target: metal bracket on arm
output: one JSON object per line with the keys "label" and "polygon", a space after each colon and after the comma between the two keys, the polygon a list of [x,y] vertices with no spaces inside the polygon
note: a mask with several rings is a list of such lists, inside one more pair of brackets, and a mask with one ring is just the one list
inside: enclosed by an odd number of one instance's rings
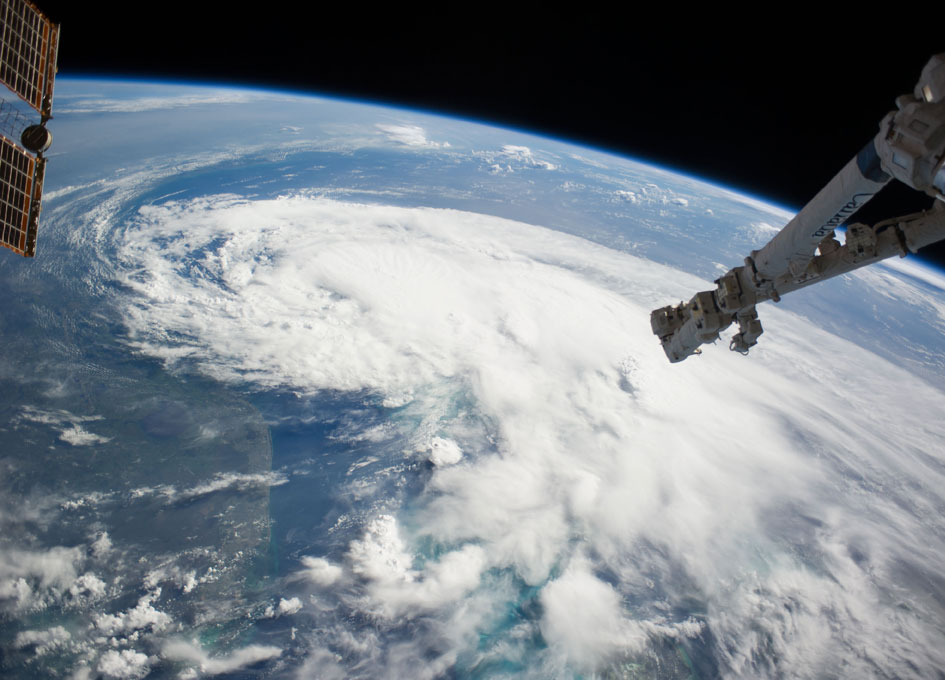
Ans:
{"label": "metal bracket on arm", "polygon": [[739,332],[733,336],[730,342],[729,347],[731,351],[735,351],[743,355],[747,355],[750,348],[757,344],[757,339],[763,332],[762,324],[758,318],[757,312],[754,306],[751,307],[736,314],[736,320],[739,326]]}

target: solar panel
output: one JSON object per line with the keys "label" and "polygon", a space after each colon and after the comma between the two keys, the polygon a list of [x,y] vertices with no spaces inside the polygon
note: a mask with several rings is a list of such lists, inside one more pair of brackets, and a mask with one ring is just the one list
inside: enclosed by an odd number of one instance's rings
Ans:
{"label": "solar panel", "polygon": [[50,115],[51,111],[58,45],[59,29],[32,4],[26,0],[0,0],[0,80],[44,117],[44,122]]}
{"label": "solar panel", "polygon": [[[50,118],[60,30],[28,0],[0,0],[0,82],[41,115],[38,124],[30,122],[25,105],[21,111],[12,104],[0,99],[0,245],[26,257],[34,256],[46,160],[43,155],[52,139],[45,125]],[[13,138],[20,138],[21,144],[14,143]]]}
{"label": "solar panel", "polygon": [[39,213],[45,163],[45,158],[35,158],[5,137],[0,136],[0,245],[8,248],[21,255],[32,257],[35,253],[36,232]]}

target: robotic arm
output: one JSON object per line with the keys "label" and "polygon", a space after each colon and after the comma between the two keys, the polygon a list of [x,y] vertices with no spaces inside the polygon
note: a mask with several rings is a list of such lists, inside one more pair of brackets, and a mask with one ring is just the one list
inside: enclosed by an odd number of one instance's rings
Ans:
{"label": "robotic arm", "polygon": [[[771,241],[745,258],[744,265],[732,269],[715,281],[717,289],[698,293],[688,302],[653,310],[650,323],[671,363],[701,352],[700,345],[714,342],[729,325],[737,322],[738,332],[731,338],[730,349],[746,355],[763,331],[754,305],[765,300],[779,301],[783,294],[853,270],[897,254],[902,255],[945,238],[945,53],[934,56],[925,66],[913,94],[896,98],[897,110],[889,113],[881,123],[879,132]],[[894,178],[937,199],[929,210],[880,222],[872,227],[861,224],[849,225],[844,246],[834,238],[835,230]]]}

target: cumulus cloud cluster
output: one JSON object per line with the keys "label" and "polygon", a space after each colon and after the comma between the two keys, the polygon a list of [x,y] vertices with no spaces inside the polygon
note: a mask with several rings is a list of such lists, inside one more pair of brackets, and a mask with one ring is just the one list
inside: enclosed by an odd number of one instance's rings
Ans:
{"label": "cumulus cloud cluster", "polygon": [[[180,668],[179,678],[194,678],[229,673],[273,659],[283,654],[281,648],[268,645],[252,645],[231,648],[228,653],[207,653],[197,642],[186,642],[174,636],[178,626],[173,617],[161,605],[162,589],[153,585],[133,606],[108,613],[109,604],[105,599],[105,583],[92,572],[77,575],[77,569],[88,560],[82,547],[56,548],[41,552],[7,551],[0,562],[0,602],[5,616],[53,606],[66,607],[84,615],[70,620],[70,630],[61,625],[19,631],[12,641],[11,649],[34,658],[61,653],[76,662],[70,677],[77,679],[103,677],[118,680],[140,680],[157,668]],[[261,619],[296,615],[303,607],[298,596],[281,599],[261,614]],[[102,556],[113,549],[104,547],[104,533],[91,543],[87,554]],[[146,580],[162,581],[170,577],[166,567],[161,574],[149,574]],[[190,572],[191,584],[181,591],[188,594],[198,580]]]}
{"label": "cumulus cloud cluster", "polygon": [[544,154],[536,154],[531,148],[523,145],[506,144],[498,151],[483,151],[476,154],[486,162],[486,167],[491,174],[507,174],[526,169],[551,170],[557,170],[559,166],[544,158]]}
{"label": "cumulus cloud cluster", "polygon": [[83,548],[58,546],[43,550],[5,549],[0,556],[0,611],[13,612],[34,611],[60,602],[64,599],[80,600],[102,596],[105,587],[103,582],[92,572],[79,573],[86,560]]}
{"label": "cumulus cloud cluster", "polygon": [[420,126],[409,124],[377,124],[377,128],[384,133],[392,141],[400,145],[417,148],[438,148],[450,146],[448,142],[434,142],[427,138],[425,130]]}
{"label": "cumulus cloud cluster", "polygon": [[151,669],[148,656],[133,649],[125,649],[121,650],[107,650],[100,659],[97,668],[98,672],[108,678],[119,680],[138,680],[148,675]]}
{"label": "cumulus cloud cluster", "polygon": [[156,609],[152,604],[161,594],[161,589],[159,588],[154,591],[143,596],[139,599],[135,607],[116,614],[98,614],[95,618],[95,627],[105,635],[112,636],[125,634],[140,630],[162,631],[171,623],[171,618],[165,613]]}
{"label": "cumulus cloud cluster", "polygon": [[[690,207],[690,199],[676,194],[673,189],[650,182],[643,182],[634,185],[630,188],[614,190],[613,196],[620,202],[627,202],[634,205],[643,205],[672,207],[677,209]],[[711,210],[706,211],[711,214]]]}
{"label": "cumulus cloud cluster", "polygon": [[[368,519],[341,556],[305,556],[295,582],[309,586],[328,631],[309,640],[310,658],[323,659],[325,669],[422,670],[429,678],[461,662],[472,668],[501,659],[525,659],[539,677],[596,672],[620,662],[645,663],[675,645],[707,645],[719,674],[780,676],[868,669],[893,676],[943,667],[945,647],[935,597],[918,577],[904,584],[897,574],[934,575],[944,548],[936,520],[945,510],[945,469],[940,452],[945,430],[938,413],[944,394],[877,357],[778,309],[767,309],[765,342],[751,360],[710,349],[703,360],[670,367],[648,327],[649,310],[709,284],[560,233],[480,215],[444,210],[394,208],[301,197],[253,201],[223,195],[142,208],[136,221],[116,237],[119,275],[135,295],[127,300],[125,320],[139,351],[257,389],[334,390],[376,395],[381,404],[440,413],[437,432],[423,435],[432,469],[406,519],[388,505]],[[468,402],[477,427],[452,420],[444,403]],[[217,667],[184,645],[167,652],[209,669]],[[345,626],[360,616],[375,620],[375,632]],[[506,149],[510,161],[530,163],[525,149]]]}

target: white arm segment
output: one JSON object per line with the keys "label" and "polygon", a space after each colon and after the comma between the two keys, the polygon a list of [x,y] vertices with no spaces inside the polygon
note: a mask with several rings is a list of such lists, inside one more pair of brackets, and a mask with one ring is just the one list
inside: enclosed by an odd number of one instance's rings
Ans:
{"label": "white arm segment", "polygon": [[881,169],[879,158],[872,141],[842,169],[765,247],[751,253],[758,280],[773,280],[786,271],[802,272],[824,238],[832,235],[835,229],[842,224],[886,185],[892,178]]}

